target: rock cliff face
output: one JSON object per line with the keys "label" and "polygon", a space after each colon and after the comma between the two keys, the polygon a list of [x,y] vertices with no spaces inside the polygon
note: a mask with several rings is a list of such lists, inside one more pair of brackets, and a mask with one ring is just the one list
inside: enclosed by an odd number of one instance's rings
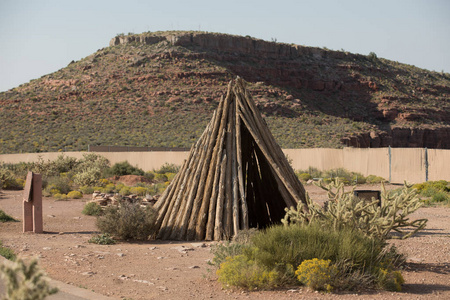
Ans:
{"label": "rock cliff face", "polygon": [[364,148],[395,147],[403,148],[404,147],[429,148],[450,149],[450,128],[423,129],[419,128],[395,128],[395,127],[386,132],[378,133],[372,132],[344,138],[341,140],[344,145],[350,147]]}
{"label": "rock cliff face", "polygon": [[[368,62],[367,56],[340,51],[336,51],[290,44],[282,44],[247,37],[197,32],[178,32],[174,33],[117,36],[110,41],[110,46],[137,43],[151,45],[163,42],[176,47],[191,49],[191,54],[179,53],[175,49],[169,55],[173,57],[179,56],[212,59],[227,67],[235,75],[239,75],[248,81],[265,83],[290,89],[298,104],[332,115],[360,122],[376,124],[380,129],[343,138],[342,143],[347,146],[358,147],[422,147],[450,149],[450,108],[447,101],[450,96],[450,87],[445,84],[421,84],[417,82],[406,82],[411,79],[401,79],[407,72],[380,64]],[[421,123],[428,124],[437,122],[439,126],[420,126]]]}

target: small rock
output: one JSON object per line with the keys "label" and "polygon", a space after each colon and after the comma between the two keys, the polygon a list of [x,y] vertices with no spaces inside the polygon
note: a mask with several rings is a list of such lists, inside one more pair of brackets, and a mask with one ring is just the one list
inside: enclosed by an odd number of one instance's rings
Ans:
{"label": "small rock", "polygon": [[49,247],[43,247],[43,250],[51,250],[53,248]]}
{"label": "small rock", "polygon": [[117,253],[116,255],[120,257],[123,257],[125,255],[122,253]]}
{"label": "small rock", "polygon": [[201,267],[195,265],[194,266],[190,266],[189,269],[197,269]]}
{"label": "small rock", "polygon": [[89,271],[87,272],[80,273],[82,274],[80,275],[87,276],[91,276],[97,274],[95,272]]}
{"label": "small rock", "polygon": [[55,218],[55,215],[47,215],[47,217],[51,218]]}
{"label": "small rock", "polygon": [[153,250],[157,249],[157,247],[149,247],[149,250]]}
{"label": "small rock", "polygon": [[157,259],[164,259],[166,257],[157,257]]}

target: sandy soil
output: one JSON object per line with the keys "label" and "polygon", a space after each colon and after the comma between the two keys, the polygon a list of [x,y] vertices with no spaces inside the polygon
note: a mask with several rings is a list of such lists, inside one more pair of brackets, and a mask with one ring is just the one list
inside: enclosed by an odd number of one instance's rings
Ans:
{"label": "sandy soil", "polygon": [[[429,218],[428,225],[424,231],[411,239],[391,241],[398,247],[399,251],[408,255],[407,263],[402,273],[406,281],[401,293],[384,292],[369,292],[361,294],[350,293],[325,295],[309,291],[305,288],[285,289],[277,291],[251,292],[224,290],[217,281],[215,272],[207,263],[213,256],[211,252],[211,242],[198,243],[170,241],[124,242],[113,245],[99,245],[87,243],[96,232],[95,217],[86,216],[81,213],[87,199],[64,201],[56,201],[51,198],[44,198],[43,214],[45,234],[22,233],[22,222],[10,223],[0,223],[0,240],[7,246],[23,257],[38,257],[41,265],[51,278],[116,298],[139,299],[290,299],[298,298],[320,299],[450,299],[450,208],[435,207],[429,208],[422,208],[414,214],[412,218]],[[22,191],[3,191],[0,195],[0,208],[17,219],[22,220]],[[322,190],[314,186],[306,186],[312,200],[325,201],[326,195]],[[364,186],[359,189],[379,189],[379,186]]]}

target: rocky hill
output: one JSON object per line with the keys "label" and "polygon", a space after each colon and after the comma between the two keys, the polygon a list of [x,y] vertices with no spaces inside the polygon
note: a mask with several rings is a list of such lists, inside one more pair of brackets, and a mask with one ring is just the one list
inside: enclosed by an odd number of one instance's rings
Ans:
{"label": "rocky hill", "polygon": [[263,41],[254,38],[199,32],[150,32],[137,35],[121,35],[112,39],[109,46],[60,70],[0,94],[0,153],[6,153],[68,150],[87,150],[88,145],[118,145],[164,147],[189,147],[201,134],[220,98],[225,93],[228,81],[239,75],[250,83],[248,87],[278,142],[285,148],[354,146],[359,147],[422,147],[450,149],[450,74],[433,72],[380,58],[373,54],[363,55],[304,46]]}

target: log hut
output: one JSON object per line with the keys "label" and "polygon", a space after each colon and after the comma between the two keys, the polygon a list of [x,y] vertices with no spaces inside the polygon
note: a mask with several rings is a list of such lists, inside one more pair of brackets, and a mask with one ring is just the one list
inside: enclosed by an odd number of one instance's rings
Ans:
{"label": "log hut", "polygon": [[285,208],[297,205],[299,201],[305,202],[305,191],[281,149],[275,140],[257,108],[251,96],[245,87],[246,83],[238,77],[229,83],[226,96],[221,98],[218,107],[200,138],[191,148],[188,158],[155,205],[157,212],[157,238],[167,240],[224,240],[232,238],[240,230],[254,228],[264,228],[281,220],[285,214]]}

